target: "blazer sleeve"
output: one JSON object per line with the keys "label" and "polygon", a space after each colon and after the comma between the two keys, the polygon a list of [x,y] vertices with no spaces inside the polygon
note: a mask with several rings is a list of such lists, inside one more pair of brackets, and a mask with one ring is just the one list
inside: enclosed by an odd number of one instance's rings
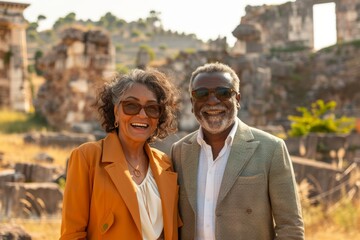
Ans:
{"label": "blazer sleeve", "polygon": [[87,225],[89,217],[90,201],[91,196],[90,171],[89,163],[81,148],[76,148],[71,154],[68,164],[68,169],[64,194],[62,214],[61,235],[60,239],[64,240],[67,239],[86,239],[87,233]]}
{"label": "blazer sleeve", "polygon": [[301,210],[300,202],[297,190],[297,186],[290,156],[283,140],[278,140],[272,160],[269,175],[269,189],[270,199],[273,211],[273,215],[275,223],[276,240],[304,240],[304,227]]}

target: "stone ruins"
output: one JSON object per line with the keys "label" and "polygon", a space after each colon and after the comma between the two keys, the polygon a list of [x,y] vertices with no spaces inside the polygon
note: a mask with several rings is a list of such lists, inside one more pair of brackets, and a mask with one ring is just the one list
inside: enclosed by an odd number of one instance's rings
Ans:
{"label": "stone ruins", "polygon": [[26,20],[24,19],[23,12],[29,5],[29,4],[7,2],[0,1],[0,107],[8,107],[15,110],[24,111],[29,111],[31,100],[29,86],[27,78],[27,50],[25,30],[27,26]]}
{"label": "stone ruins", "polygon": [[96,114],[91,106],[95,98],[97,88],[102,85],[106,78],[110,77],[115,72],[115,53],[108,34],[100,30],[85,30],[79,27],[73,27],[64,30],[61,37],[62,41],[58,44],[40,60],[38,67],[44,72],[45,83],[41,86],[34,104],[36,109],[42,113],[50,124],[58,129],[70,129],[75,123],[90,122],[96,120]]}
{"label": "stone ruins", "polygon": [[241,23],[234,29],[233,34],[238,40],[237,45],[242,47],[244,53],[261,52],[267,52],[273,49],[281,48],[280,49],[296,47],[305,47],[313,49],[314,45],[313,7],[313,5],[323,3],[335,3],[336,7],[336,21],[337,43],[348,42],[360,39],[360,0],[298,0],[294,2],[289,2],[279,5],[248,6],[245,8],[246,14],[241,20]]}

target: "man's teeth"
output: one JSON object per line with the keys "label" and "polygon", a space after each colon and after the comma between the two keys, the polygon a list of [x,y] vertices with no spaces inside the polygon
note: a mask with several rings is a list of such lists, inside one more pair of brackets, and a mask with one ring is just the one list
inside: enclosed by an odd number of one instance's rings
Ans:
{"label": "man's teeth", "polygon": [[148,124],[138,123],[133,123],[131,124],[134,128],[135,127],[147,128],[148,126]]}
{"label": "man's teeth", "polygon": [[214,110],[216,111],[207,111],[207,114],[212,115],[216,115],[222,113],[222,111],[218,110]]}

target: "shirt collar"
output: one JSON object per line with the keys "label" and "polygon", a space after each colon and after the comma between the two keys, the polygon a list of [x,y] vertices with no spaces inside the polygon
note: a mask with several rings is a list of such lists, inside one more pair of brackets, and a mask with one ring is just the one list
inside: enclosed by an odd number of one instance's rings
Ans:
{"label": "shirt collar", "polygon": [[[225,141],[225,144],[226,142],[228,146],[232,146],[233,140],[239,124],[239,120],[236,116],[234,123],[234,124],[230,132]],[[203,131],[200,125],[199,130],[197,137],[197,142],[201,145],[205,143],[206,145],[206,142],[204,140],[204,136]]]}

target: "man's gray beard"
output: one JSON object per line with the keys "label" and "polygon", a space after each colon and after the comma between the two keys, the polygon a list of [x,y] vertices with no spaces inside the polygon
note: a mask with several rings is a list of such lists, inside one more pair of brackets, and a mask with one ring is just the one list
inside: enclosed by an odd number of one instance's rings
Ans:
{"label": "man's gray beard", "polygon": [[[220,123],[209,124],[209,121],[205,120],[205,119],[202,114],[198,120],[198,121],[202,128],[206,130],[208,132],[212,134],[218,134],[222,132],[228,128],[234,121],[237,116],[238,112],[238,110],[235,106],[234,111],[234,113],[232,117],[231,116],[226,119],[223,119],[218,122]],[[211,127],[211,125],[216,125],[215,127]]]}

